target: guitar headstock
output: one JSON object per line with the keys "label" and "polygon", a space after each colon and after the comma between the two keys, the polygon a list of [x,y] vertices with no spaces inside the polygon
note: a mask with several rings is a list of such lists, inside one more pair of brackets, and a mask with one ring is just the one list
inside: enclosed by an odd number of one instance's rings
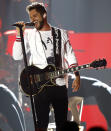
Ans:
{"label": "guitar headstock", "polygon": [[91,67],[95,68],[100,67],[104,67],[108,64],[107,63],[106,59],[103,58],[103,59],[96,60],[91,63],[90,66]]}

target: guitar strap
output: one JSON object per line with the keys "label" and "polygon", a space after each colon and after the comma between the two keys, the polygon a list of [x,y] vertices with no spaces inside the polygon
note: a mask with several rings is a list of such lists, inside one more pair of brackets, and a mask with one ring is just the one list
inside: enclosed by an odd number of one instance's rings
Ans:
{"label": "guitar strap", "polygon": [[53,26],[52,28],[52,32],[53,40],[54,48],[53,48],[55,60],[55,66],[59,68],[63,67],[62,66],[61,52],[61,33],[60,29],[55,29]]}

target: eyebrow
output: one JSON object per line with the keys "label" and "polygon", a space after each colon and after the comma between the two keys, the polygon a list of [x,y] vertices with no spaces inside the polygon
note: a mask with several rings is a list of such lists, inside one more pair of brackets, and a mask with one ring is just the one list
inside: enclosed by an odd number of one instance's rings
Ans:
{"label": "eyebrow", "polygon": [[30,18],[37,16],[37,14],[33,14],[35,15],[30,16]]}

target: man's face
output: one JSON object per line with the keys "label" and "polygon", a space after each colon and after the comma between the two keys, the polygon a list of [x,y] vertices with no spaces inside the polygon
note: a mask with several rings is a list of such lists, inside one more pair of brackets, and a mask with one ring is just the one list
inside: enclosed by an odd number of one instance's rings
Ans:
{"label": "man's face", "polygon": [[42,15],[34,9],[29,12],[30,21],[34,23],[35,23],[35,28],[38,30],[42,29],[42,28],[44,24],[44,20]]}

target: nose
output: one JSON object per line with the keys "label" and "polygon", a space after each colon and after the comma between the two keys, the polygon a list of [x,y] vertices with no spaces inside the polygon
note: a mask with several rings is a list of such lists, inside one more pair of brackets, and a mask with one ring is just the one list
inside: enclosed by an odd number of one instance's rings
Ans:
{"label": "nose", "polygon": [[33,18],[31,18],[31,22],[34,22],[36,20]]}
{"label": "nose", "polygon": [[35,21],[35,19],[32,15],[32,17],[30,17],[30,21],[33,22]]}

